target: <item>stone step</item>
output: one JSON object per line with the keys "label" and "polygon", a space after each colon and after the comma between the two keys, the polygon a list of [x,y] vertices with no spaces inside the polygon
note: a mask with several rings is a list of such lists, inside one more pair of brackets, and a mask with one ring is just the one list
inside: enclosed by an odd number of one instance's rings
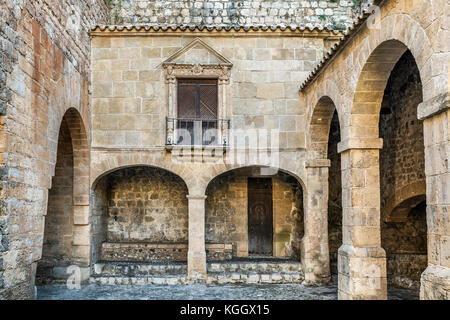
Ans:
{"label": "stone step", "polygon": [[208,263],[207,267],[208,273],[241,273],[248,274],[252,273],[263,274],[265,273],[270,274],[276,273],[285,274],[295,274],[302,273],[302,266],[300,262],[292,261],[268,262],[261,262],[241,261],[236,262],[212,262]]}
{"label": "stone step", "polygon": [[[302,283],[304,279],[302,273],[279,274],[281,273],[264,274],[250,273],[251,274],[237,273],[231,273],[227,274],[217,273],[211,273],[213,274],[208,274],[205,282],[208,284],[237,284],[242,283],[261,284]],[[90,277],[90,283],[94,283],[104,285],[169,285],[186,284],[190,283],[186,276],[161,276],[150,276],[135,277],[113,276],[108,277],[104,276],[94,276]]]}
{"label": "stone step", "polygon": [[104,285],[169,285],[184,284],[188,282],[186,276],[155,276],[128,277],[124,276],[91,276],[89,282],[92,283]]}
{"label": "stone step", "polygon": [[137,263],[115,262],[104,262],[94,264],[93,273],[94,276],[100,276],[107,277],[112,276],[135,277],[145,276],[152,275],[185,275],[187,272],[187,263]]}
{"label": "stone step", "polygon": [[303,273],[299,272],[283,273],[239,273],[235,272],[233,273],[209,273],[207,278],[206,283],[213,284],[222,284],[245,283],[260,284],[279,283],[302,283],[304,279]]}
{"label": "stone step", "polygon": [[[113,276],[117,275],[130,276],[161,275],[175,275],[186,274],[187,270],[187,263],[157,263],[113,262],[101,262],[94,265],[94,275]],[[271,262],[250,262],[246,261],[242,262],[208,262],[207,267],[208,273],[242,273],[246,274],[253,273],[282,273],[286,274],[293,273],[302,273],[302,268],[301,263],[293,261]]]}

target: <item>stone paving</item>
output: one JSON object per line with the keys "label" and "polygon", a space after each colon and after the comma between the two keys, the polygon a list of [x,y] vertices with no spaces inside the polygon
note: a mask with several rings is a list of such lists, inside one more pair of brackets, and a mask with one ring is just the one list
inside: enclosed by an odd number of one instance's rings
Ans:
{"label": "stone paving", "polygon": [[[91,284],[82,286],[80,290],[74,289],[70,290],[64,285],[49,285],[37,287],[37,299],[40,300],[333,300],[337,299],[337,285],[334,283],[326,286],[314,287],[309,287],[299,284],[249,284],[215,285],[196,284],[188,285],[145,285],[141,286],[121,285],[105,285]],[[393,289],[389,294],[389,299],[394,300],[418,300],[418,293],[412,290],[400,289]]]}

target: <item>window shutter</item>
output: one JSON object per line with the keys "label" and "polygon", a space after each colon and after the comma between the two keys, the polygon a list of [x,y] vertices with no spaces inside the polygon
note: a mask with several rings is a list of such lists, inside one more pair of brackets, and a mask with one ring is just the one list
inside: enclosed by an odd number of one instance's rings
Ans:
{"label": "window shutter", "polygon": [[217,119],[218,99],[217,79],[178,79],[178,99],[177,103],[178,109],[178,118],[191,119],[205,119],[203,120]]}

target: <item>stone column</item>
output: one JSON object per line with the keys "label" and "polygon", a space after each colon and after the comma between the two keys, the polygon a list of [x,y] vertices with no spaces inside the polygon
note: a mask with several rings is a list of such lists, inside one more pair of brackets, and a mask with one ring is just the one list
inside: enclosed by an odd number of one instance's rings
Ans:
{"label": "stone column", "polygon": [[420,299],[434,299],[450,300],[450,93],[446,93],[418,106],[418,117],[424,121],[425,167],[427,200],[427,211],[428,267],[422,274],[421,278]]}
{"label": "stone column", "polygon": [[338,144],[338,152],[341,153],[343,221],[343,243],[338,252],[338,298],[354,300],[369,299],[387,299],[386,254],[381,245],[380,213],[379,151],[382,147],[382,139],[349,139]]}
{"label": "stone column", "polygon": [[203,195],[199,196],[188,195],[189,228],[188,261],[188,278],[193,281],[205,279],[206,277],[206,262],[205,239],[205,202],[206,196]]}
{"label": "stone column", "polygon": [[301,242],[301,257],[305,278],[305,284],[311,284],[325,283],[330,281],[330,265],[328,235],[328,169],[330,165],[330,161],[326,159],[310,160],[306,162],[307,177],[304,210],[304,236]]}

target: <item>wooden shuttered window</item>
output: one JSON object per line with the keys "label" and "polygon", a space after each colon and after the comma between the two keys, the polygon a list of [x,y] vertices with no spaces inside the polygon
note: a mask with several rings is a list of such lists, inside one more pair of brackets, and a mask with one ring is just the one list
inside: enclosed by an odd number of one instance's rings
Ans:
{"label": "wooden shuttered window", "polygon": [[209,119],[213,120],[217,119],[218,105],[218,83],[217,79],[180,79],[178,82],[178,99],[177,103],[178,109],[178,118],[187,119],[201,119],[205,120]]}
{"label": "wooden shuttered window", "polygon": [[217,129],[218,107],[218,83],[217,79],[179,79],[177,91],[178,92],[177,101],[177,107],[178,111],[177,120],[177,128],[187,130],[190,135],[190,142],[188,137],[178,137],[177,144],[186,144],[205,145],[217,143],[217,134],[210,134],[215,131],[209,129]]}

